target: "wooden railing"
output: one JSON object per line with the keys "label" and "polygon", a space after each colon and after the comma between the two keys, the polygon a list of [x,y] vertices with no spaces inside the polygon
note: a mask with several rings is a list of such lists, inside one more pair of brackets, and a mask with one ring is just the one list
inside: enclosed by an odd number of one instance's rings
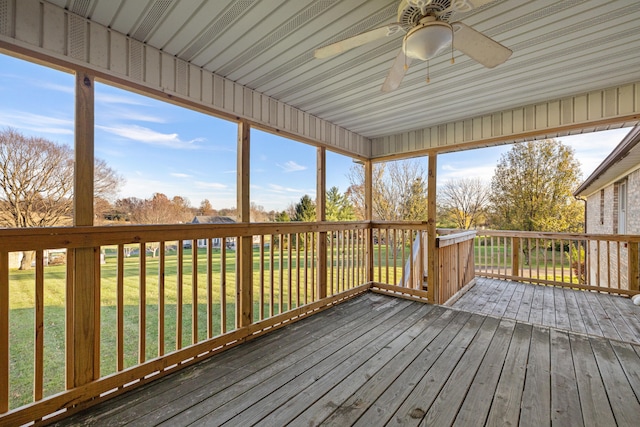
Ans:
{"label": "wooden railing", "polygon": [[459,297],[462,292],[474,283],[475,279],[474,250],[474,240],[476,236],[476,230],[472,231],[462,231],[439,236],[436,240],[439,279],[438,277],[437,302],[443,304],[449,304]]}
{"label": "wooden railing", "polygon": [[428,301],[427,293],[424,288],[424,274],[426,262],[426,222],[372,222],[372,250],[371,254],[373,258],[370,265],[374,267],[372,273],[372,279],[375,290],[399,296],[407,296],[416,297]]}
{"label": "wooden railing", "polygon": [[[352,222],[344,223],[305,223],[84,227],[33,229],[0,229],[0,425],[16,425],[32,422],[49,422],[140,385],[268,331],[277,328],[370,289],[374,283],[376,291],[426,298],[417,284],[400,287],[404,263],[415,254],[411,239],[426,229],[425,223],[386,223]],[[35,251],[35,269],[21,272],[9,265],[23,251]],[[74,292],[80,276],[94,278],[91,296]],[[94,273],[77,275],[76,270],[88,267]],[[247,242],[253,247],[249,253],[239,247]],[[75,253],[93,254],[80,260]],[[247,252],[252,259],[241,259]],[[89,381],[78,380],[83,374]]]}
{"label": "wooden railing", "polygon": [[476,275],[490,277],[600,291],[611,293],[631,295],[639,293],[639,269],[638,246],[640,242],[640,235],[600,235],[484,230],[479,232],[475,242]]}

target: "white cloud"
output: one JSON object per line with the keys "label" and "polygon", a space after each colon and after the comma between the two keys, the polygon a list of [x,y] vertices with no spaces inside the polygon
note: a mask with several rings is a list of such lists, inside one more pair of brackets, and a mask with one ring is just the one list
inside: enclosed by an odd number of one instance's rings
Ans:
{"label": "white cloud", "polygon": [[71,85],[65,85],[57,84],[45,81],[37,80],[31,80],[31,84],[38,86],[45,89],[52,90],[69,94],[73,95],[75,92],[75,88]]}
{"label": "white cloud", "polygon": [[209,189],[226,189],[229,187],[225,184],[216,182],[210,182],[196,181],[195,183],[196,187],[200,188]]}
{"label": "white cloud", "polygon": [[282,168],[284,172],[289,173],[287,172],[292,172],[306,170],[307,168],[308,167],[299,164],[294,161],[288,161],[284,164],[276,164],[281,168]]}
{"label": "white cloud", "polygon": [[268,187],[272,192],[279,193],[294,193],[305,194],[306,190],[302,189],[298,189],[289,187],[282,186],[277,184],[269,184]]}
{"label": "white cloud", "polygon": [[149,105],[141,99],[137,97],[133,97],[124,95],[117,95],[105,93],[100,90],[96,91],[95,99],[97,103],[115,104],[138,105]]}
{"label": "white cloud", "polygon": [[69,135],[73,135],[74,123],[73,118],[57,117],[21,111],[5,111],[0,110],[0,127],[11,127],[20,130],[26,130],[48,134]]}
{"label": "white cloud", "polygon": [[121,137],[147,144],[179,149],[197,149],[202,148],[194,143],[202,141],[202,139],[195,139],[187,141],[182,140],[177,133],[161,133],[145,127],[134,125],[121,125],[119,126],[95,126],[98,128]]}
{"label": "white cloud", "polygon": [[170,173],[170,176],[178,178],[191,178],[192,176],[192,175],[181,173]]}

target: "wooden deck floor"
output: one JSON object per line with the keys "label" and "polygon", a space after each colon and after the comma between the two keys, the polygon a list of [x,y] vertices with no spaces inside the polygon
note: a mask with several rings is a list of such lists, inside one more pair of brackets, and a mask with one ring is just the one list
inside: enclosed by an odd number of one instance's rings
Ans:
{"label": "wooden deck floor", "polygon": [[477,278],[477,284],[455,303],[453,307],[467,311],[501,317],[581,333],[609,338],[640,344],[640,307],[634,305],[629,298],[591,292],[582,292],[560,287],[538,286],[516,282],[483,278]]}
{"label": "wooden deck floor", "polygon": [[300,425],[362,426],[397,425],[507,425],[636,426],[640,417],[640,346],[620,341],[449,308],[368,293],[309,318],[237,347],[63,421],[58,425],[100,425],[173,426],[196,425],[263,426]]}

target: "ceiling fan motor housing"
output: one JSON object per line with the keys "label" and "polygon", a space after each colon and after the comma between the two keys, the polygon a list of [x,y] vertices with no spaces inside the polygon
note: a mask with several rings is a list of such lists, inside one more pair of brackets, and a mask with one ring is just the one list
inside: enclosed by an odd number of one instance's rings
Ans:
{"label": "ceiling fan motor housing", "polygon": [[440,20],[446,20],[449,18],[450,12],[443,14],[440,13],[451,6],[451,0],[401,0],[399,4],[397,22],[401,24],[406,28],[412,28],[420,24],[420,20],[425,16],[430,15],[437,15]]}

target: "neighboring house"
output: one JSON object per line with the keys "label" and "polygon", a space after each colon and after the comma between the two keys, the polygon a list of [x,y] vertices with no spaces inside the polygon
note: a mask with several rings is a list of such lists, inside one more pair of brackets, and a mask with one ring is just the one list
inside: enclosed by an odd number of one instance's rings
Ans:
{"label": "neighboring house", "polygon": [[[576,197],[586,198],[585,231],[589,234],[640,234],[640,124],[632,129],[612,152],[574,193]],[[626,243],[599,248],[595,242],[591,242],[589,247],[590,283],[602,282],[610,273],[612,283],[617,283],[619,270],[620,283],[623,288],[628,288],[627,279],[628,268]],[[606,250],[611,251],[612,257],[607,256]],[[615,264],[608,268],[607,262]],[[598,264],[598,251],[600,255],[600,263]],[[601,270],[598,272],[597,264]],[[618,259],[620,264],[618,269]]]}
{"label": "neighboring house", "polygon": [[[222,216],[195,216],[191,223],[196,224],[232,224],[237,222],[230,217]],[[226,238],[226,244],[227,248],[231,249],[235,249],[236,241],[235,243],[236,238]],[[212,238],[212,247],[217,249],[221,248],[222,238]],[[197,248],[207,248],[207,239],[197,239]]]}

